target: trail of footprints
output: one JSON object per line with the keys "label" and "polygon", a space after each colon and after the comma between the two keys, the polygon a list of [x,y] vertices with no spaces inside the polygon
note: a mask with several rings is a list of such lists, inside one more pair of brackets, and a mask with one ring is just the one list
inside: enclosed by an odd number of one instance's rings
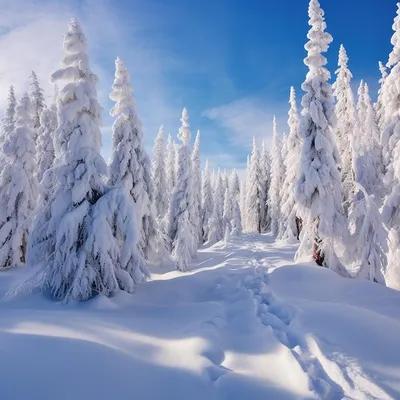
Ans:
{"label": "trail of footprints", "polygon": [[316,357],[311,354],[307,347],[307,345],[301,334],[294,329],[291,324],[296,315],[295,308],[276,299],[268,288],[268,275],[266,267],[271,267],[267,260],[263,260],[258,261],[254,260],[250,263],[255,266],[254,273],[247,276],[242,285],[253,294],[257,315],[263,325],[269,326],[272,329],[275,336],[281,343],[289,349],[305,373],[309,376],[310,384],[310,389],[313,390],[320,399],[329,400],[340,400],[344,398],[343,389],[333,382],[329,377]]}

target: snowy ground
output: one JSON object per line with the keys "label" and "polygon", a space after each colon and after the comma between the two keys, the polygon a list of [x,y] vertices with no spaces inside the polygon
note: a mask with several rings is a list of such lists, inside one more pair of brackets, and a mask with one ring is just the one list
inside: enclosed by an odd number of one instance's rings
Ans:
{"label": "snowy ground", "polygon": [[[293,265],[294,246],[274,244],[271,237],[248,235],[225,248],[221,245],[202,250],[190,273],[166,272],[154,275],[151,281],[138,287],[135,295],[121,294],[111,299],[99,297],[83,304],[62,305],[38,296],[0,301],[0,398],[17,400],[30,398],[43,400],[120,399],[260,400],[297,399],[400,399],[400,293],[372,283],[341,278],[325,269],[304,265]],[[0,274],[0,295],[4,294],[24,272],[20,271],[5,271]]]}

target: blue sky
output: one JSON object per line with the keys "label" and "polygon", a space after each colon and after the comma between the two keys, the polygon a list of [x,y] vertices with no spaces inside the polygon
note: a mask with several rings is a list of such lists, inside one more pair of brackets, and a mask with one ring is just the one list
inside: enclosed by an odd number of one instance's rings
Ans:
{"label": "blue sky", "polygon": [[[99,96],[105,110],[104,127],[104,155],[109,156],[112,120],[107,113],[112,104],[107,98],[113,78],[114,58],[119,55],[130,69],[138,109],[144,125],[146,146],[150,150],[159,125],[163,123],[167,131],[176,137],[181,109],[187,106],[193,135],[198,128],[202,132],[201,150],[203,159],[209,158],[214,167],[242,169],[253,137],[270,139],[272,115],[277,115],[281,133],[286,130],[287,104],[290,84],[295,86],[299,105],[302,95],[300,87],[307,71],[303,63],[308,22],[307,12],[308,0],[162,0],[16,0],[12,2],[0,0],[2,15],[0,21],[0,87],[4,90],[12,82],[21,92],[26,85],[26,76],[31,68],[36,70],[46,90],[52,92],[47,76],[56,69],[62,52],[62,38],[70,16],[78,16],[87,34],[93,67],[100,77]],[[328,28],[334,39],[327,56],[331,73],[336,69],[338,48],[342,42],[348,52],[355,88],[363,77],[368,83],[374,96],[379,78],[378,61],[386,62],[390,51],[391,27],[396,10],[396,0],[319,0],[325,11]]]}

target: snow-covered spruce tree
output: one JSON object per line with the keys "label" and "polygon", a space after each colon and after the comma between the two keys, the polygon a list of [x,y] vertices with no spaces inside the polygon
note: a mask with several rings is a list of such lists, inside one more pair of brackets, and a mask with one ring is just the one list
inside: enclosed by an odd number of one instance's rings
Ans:
{"label": "snow-covered spruce tree", "polygon": [[113,186],[123,184],[137,205],[141,222],[141,237],[139,243],[139,248],[143,257],[147,260],[155,260],[157,256],[157,229],[154,205],[154,189],[151,177],[151,163],[142,143],[143,135],[141,121],[136,111],[135,104],[132,94],[129,72],[121,60],[117,58],[115,63],[116,67],[115,77],[110,98],[116,103],[110,112],[111,116],[116,117],[113,127],[113,151],[110,166],[110,177],[109,184]]}
{"label": "snow-covered spruce tree", "polygon": [[148,273],[136,245],[139,239],[139,219],[135,204],[123,187],[111,188],[104,184],[108,167],[100,154],[101,144],[100,122],[102,110],[97,101],[97,77],[91,70],[86,50],[86,39],[78,22],[72,19],[64,39],[64,56],[61,61],[61,68],[52,74],[52,81],[61,87],[57,100],[58,118],[59,122],[54,141],[56,155],[55,166],[52,170],[55,178],[55,188],[46,205],[39,210],[29,239],[28,262],[33,265],[43,262],[44,267],[40,272],[24,284],[25,288],[39,285],[43,291],[51,293],[58,300],[86,300],[97,294],[109,294],[119,289],[131,292],[134,284],[144,279]]}
{"label": "snow-covered spruce tree", "polygon": [[192,217],[194,226],[196,227],[198,238],[198,244],[202,243],[202,225],[201,221],[202,211],[201,207],[202,203],[202,199],[201,188],[202,184],[201,175],[200,145],[200,131],[197,131],[192,153],[191,158],[192,162],[193,176],[193,213]]}
{"label": "snow-covered spruce tree", "polygon": [[4,143],[9,135],[14,131],[15,127],[15,116],[16,100],[13,86],[10,86],[7,101],[7,105],[3,119],[1,120],[0,131],[0,167],[2,170],[4,163],[4,155],[2,149]]}
{"label": "snow-covered spruce tree", "polygon": [[164,128],[162,124],[155,140],[155,144],[153,148],[152,176],[154,187],[154,201],[157,214],[157,218],[159,221],[163,219],[168,211],[168,200],[169,195],[167,186],[166,164],[164,140]]}
{"label": "snow-covered spruce tree", "polygon": [[387,67],[391,69],[384,82],[382,90],[382,102],[384,110],[384,115],[383,130],[381,136],[381,140],[383,156],[383,160],[385,173],[385,185],[389,191],[392,187],[393,171],[390,170],[389,166],[394,160],[394,150],[400,138],[400,116],[398,112],[400,108],[400,85],[399,87],[400,78],[400,3],[398,3],[397,15],[394,20],[393,28],[394,32],[391,41],[393,48],[389,56]]}
{"label": "snow-covered spruce tree", "polygon": [[[379,202],[383,195],[383,189],[382,185],[383,175],[383,166],[381,149],[380,144],[379,128],[376,122],[376,115],[369,94],[368,85],[364,82],[359,89],[359,98],[357,108],[359,111],[358,129],[357,138],[354,142],[353,168],[355,175],[355,180],[366,190],[369,195],[375,195],[375,201]],[[362,191],[358,190],[358,194],[362,195]]]}
{"label": "snow-covered spruce tree", "polygon": [[37,173],[38,181],[41,182],[44,174],[47,171],[52,167],[55,157],[54,143],[53,142],[54,137],[54,133],[57,128],[57,115],[55,109],[48,108],[44,108],[40,116],[40,125],[37,131],[36,152],[38,169]]}
{"label": "snow-covered spruce tree", "polygon": [[318,0],[310,0],[309,9],[309,23],[311,27],[307,36],[309,40],[305,46],[308,54],[304,61],[309,70],[301,88],[306,92],[302,100],[302,117],[300,121],[299,134],[302,139],[300,168],[295,193],[296,198],[303,221],[303,226],[300,246],[297,254],[297,258],[310,250],[313,243],[313,255],[317,264],[331,269],[343,276],[348,276],[347,271],[338,259],[335,249],[335,244],[347,237],[347,228],[341,205],[341,177],[338,168],[339,156],[331,130],[335,123],[332,89],[329,83],[330,73],[324,66],[328,60],[320,53],[326,52],[332,39],[331,35],[325,31],[326,27],[323,11],[320,7]]}
{"label": "snow-covered spruce tree", "polygon": [[208,236],[207,241],[209,244],[213,244],[222,240],[224,236],[223,215],[223,197],[222,192],[223,188],[223,184],[221,174],[219,169],[216,180],[216,186],[213,195],[213,210],[211,216],[209,220],[208,229]]}
{"label": "snow-covered spruce tree", "polygon": [[287,229],[287,223],[288,223],[286,215],[282,213],[282,201],[285,196],[284,190],[283,192],[284,186],[284,181],[286,176],[288,151],[287,144],[288,136],[284,133],[282,137],[281,146],[282,171],[280,198],[279,200],[280,216],[278,226],[278,231],[277,238],[282,239]]}
{"label": "snow-covered spruce tree", "polygon": [[262,196],[261,189],[261,175],[259,153],[257,147],[255,138],[253,138],[253,148],[250,160],[250,167],[249,174],[247,178],[246,191],[247,191],[246,198],[246,212],[247,224],[246,229],[251,232],[261,232],[261,214],[262,216],[260,200]]}
{"label": "snow-covered spruce tree", "polygon": [[270,227],[270,217],[268,207],[268,195],[270,183],[270,159],[268,150],[265,142],[263,139],[262,144],[260,158],[261,190],[260,194],[261,220],[261,232],[267,232]]}
{"label": "snow-covered spruce tree", "polygon": [[34,131],[36,136],[38,130],[40,126],[40,118],[41,114],[45,107],[44,91],[40,86],[38,78],[35,72],[32,70],[30,77],[30,97],[32,105],[33,124]]}
{"label": "snow-covered spruce tree", "polygon": [[383,104],[383,89],[387,75],[388,77],[387,69],[382,63],[380,60],[378,64],[379,65],[379,69],[381,73],[381,78],[379,81],[380,87],[378,91],[378,97],[374,107],[376,114],[376,121],[379,128],[380,133],[380,135],[384,127],[385,116],[384,114],[385,110]]}
{"label": "snow-covered spruce tree", "polygon": [[5,158],[5,164],[1,175],[0,186],[0,269],[19,266],[25,263],[26,251],[30,225],[29,221],[35,211],[38,192],[38,185],[36,177],[35,146],[33,139],[33,122],[31,116],[31,104],[28,94],[24,93],[15,109],[15,128],[5,139],[3,147]]}
{"label": "snow-covered spruce tree", "polygon": [[288,119],[289,133],[287,141],[287,158],[286,163],[287,167],[282,189],[281,211],[283,218],[286,222],[286,228],[284,232],[282,232],[282,238],[286,239],[295,237],[299,238],[301,226],[301,221],[297,211],[297,204],[294,197],[295,186],[297,181],[297,176],[299,168],[299,155],[301,151],[301,140],[298,132],[299,122],[294,88],[291,86],[290,93],[290,97],[289,101],[290,107],[288,114],[289,118]]}
{"label": "snow-covered spruce tree", "polygon": [[400,195],[400,116],[399,112],[400,104],[400,3],[398,3],[397,15],[394,21],[393,28],[395,32],[392,37],[393,52],[391,52],[387,66],[392,68],[384,83],[383,92],[383,101],[385,120],[384,124],[385,128],[382,134],[383,156],[384,165],[386,170],[384,180],[388,194],[385,200],[382,212],[383,221],[389,229],[389,243],[387,277],[387,286],[400,289],[400,209],[399,207]]}
{"label": "snow-covered spruce tree", "polygon": [[229,191],[229,187],[228,186],[225,190],[223,209],[223,227],[224,233],[228,230],[229,234],[231,232],[232,228],[231,224],[233,213],[233,198],[230,193]]}
{"label": "snow-covered spruce tree", "polygon": [[229,176],[229,195],[231,199],[231,216],[230,223],[231,229],[230,236],[235,237],[242,235],[242,227],[240,205],[239,206],[240,198],[240,184],[238,176],[234,169]]}
{"label": "snow-covered spruce tree", "polygon": [[388,241],[388,233],[382,221],[382,217],[377,204],[373,195],[368,194],[366,190],[360,184],[356,183],[356,192],[360,192],[360,199],[351,212],[349,218],[355,224],[359,225],[360,229],[355,233],[355,257],[359,266],[358,275],[359,277],[380,283],[385,285],[385,279],[387,263]]}
{"label": "snow-covered spruce tree", "polygon": [[176,264],[177,269],[181,271],[186,271],[189,261],[196,256],[198,242],[197,237],[197,227],[194,226],[192,216],[194,206],[193,193],[193,187],[192,166],[190,150],[190,133],[188,120],[189,118],[186,108],[184,108],[182,114],[181,120],[182,124],[179,130],[178,137],[182,143],[179,148],[178,153],[178,167],[176,184],[172,196],[168,219],[169,221],[168,230],[168,234],[172,244],[172,256]]}
{"label": "snow-covered spruce tree", "polygon": [[275,116],[274,115],[273,124],[273,134],[271,154],[271,181],[268,198],[268,203],[271,220],[271,231],[273,235],[278,235],[279,231],[279,222],[281,218],[281,193],[284,176],[284,167],[282,157],[282,145],[278,133],[277,125]]}
{"label": "snow-covered spruce tree", "polygon": [[248,178],[250,174],[250,155],[247,155],[246,170],[245,178],[243,179],[241,187],[240,204],[242,219],[243,230],[248,231],[247,206],[247,198],[248,194],[247,187]]}
{"label": "snow-covered spruce tree", "polygon": [[335,141],[338,147],[341,165],[342,189],[343,190],[342,197],[343,205],[346,215],[347,215],[354,193],[353,149],[354,138],[356,126],[355,109],[355,105],[353,93],[351,87],[352,74],[348,67],[348,57],[345,48],[341,44],[339,52],[339,59],[338,64],[339,68],[335,72],[337,76],[336,82],[333,85],[334,92],[333,93],[337,101],[335,107],[335,111],[337,118],[337,122],[334,134]]}
{"label": "snow-covered spruce tree", "polygon": [[208,240],[209,228],[209,221],[212,215],[213,209],[213,192],[210,178],[209,167],[209,163],[207,159],[205,166],[202,179],[202,200],[201,215],[202,237],[203,243]]}
{"label": "snow-covered spruce tree", "polygon": [[175,147],[176,147],[175,143],[170,133],[168,136],[166,150],[166,170],[168,189],[168,193],[171,198],[171,196],[176,183],[176,151]]}

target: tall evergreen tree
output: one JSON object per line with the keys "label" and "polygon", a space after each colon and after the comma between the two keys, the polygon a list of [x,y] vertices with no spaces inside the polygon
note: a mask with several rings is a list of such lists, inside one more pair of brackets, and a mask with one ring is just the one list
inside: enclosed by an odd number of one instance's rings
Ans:
{"label": "tall evergreen tree", "polygon": [[169,197],[170,202],[171,198],[176,182],[176,154],[175,143],[170,133],[168,136],[166,150],[166,177],[168,186],[167,190]]}
{"label": "tall evergreen tree", "polygon": [[115,77],[110,98],[116,103],[110,112],[111,116],[116,117],[113,127],[113,152],[110,167],[110,185],[118,185],[122,183],[130,194],[137,205],[141,222],[141,237],[138,245],[142,255],[147,260],[154,260],[156,256],[157,230],[154,205],[154,189],[151,177],[151,163],[142,143],[143,137],[141,122],[137,114],[133,97],[129,73],[122,61],[117,57]]}
{"label": "tall evergreen tree", "polygon": [[351,87],[352,74],[348,67],[348,57],[345,48],[341,44],[339,52],[339,59],[338,63],[339,69],[336,70],[337,79],[333,86],[335,96],[337,100],[335,108],[335,112],[337,117],[337,123],[334,131],[335,139],[338,147],[341,164],[341,170],[343,197],[342,199],[346,215],[353,197],[354,189],[353,152],[354,136],[356,125],[355,110],[355,106],[353,94]]}
{"label": "tall evergreen tree", "polygon": [[332,136],[331,127],[335,125],[333,98],[331,86],[328,82],[331,73],[323,66],[328,62],[322,53],[327,51],[332,38],[330,34],[325,32],[326,26],[324,18],[324,12],[321,8],[318,0],[310,0],[309,9],[309,23],[311,27],[307,36],[309,40],[305,46],[308,54],[304,61],[309,70],[301,88],[306,92],[302,100],[302,116],[299,128],[299,134],[302,138],[301,161],[296,188],[296,199],[298,203],[303,221],[303,232],[297,257],[309,251],[309,244],[314,243],[314,258],[318,264],[329,268],[344,276],[348,276],[347,271],[338,259],[335,249],[335,243],[346,236],[346,223],[343,216],[340,196],[341,190],[341,180],[340,173],[337,167],[339,163],[339,155]]}
{"label": "tall evergreen tree", "polygon": [[246,229],[251,232],[261,232],[261,217],[262,213],[260,201],[262,193],[261,192],[261,174],[259,154],[257,147],[255,138],[253,138],[253,148],[250,160],[250,168],[249,175],[247,179],[246,192],[247,190],[246,201],[246,211],[247,225]]}
{"label": "tall evergreen tree", "polygon": [[153,150],[152,175],[153,182],[154,186],[154,200],[158,221],[162,220],[168,212],[169,195],[168,190],[166,170],[166,158],[164,142],[164,128],[162,124],[155,140],[155,144]]}
{"label": "tall evergreen tree", "polygon": [[271,219],[271,231],[273,235],[278,235],[279,231],[279,222],[281,218],[281,193],[284,175],[284,167],[282,157],[282,144],[278,134],[276,119],[274,115],[273,124],[273,134],[271,154],[271,181],[268,201]]}
{"label": "tall evergreen tree", "polygon": [[1,120],[0,131],[0,168],[4,168],[3,167],[5,161],[4,159],[5,157],[3,153],[2,148],[4,143],[7,139],[10,134],[14,131],[15,127],[15,118],[16,100],[13,86],[10,86],[7,101],[7,105],[3,119]]}
{"label": "tall evergreen tree", "polygon": [[25,93],[17,104],[15,111],[15,129],[5,137],[5,142],[3,147],[5,155],[5,165],[0,180],[0,270],[10,267],[19,266],[25,262],[29,229],[29,221],[35,211],[38,192],[38,184],[36,178],[35,147],[33,139],[33,122],[31,118],[31,104],[28,94]]}
{"label": "tall evergreen tree", "polygon": [[209,221],[212,215],[213,209],[213,192],[210,178],[209,167],[209,163],[207,159],[205,166],[202,179],[202,212],[201,216],[202,234],[202,238],[204,243],[208,240],[209,228]]}
{"label": "tall evergreen tree", "polygon": [[270,158],[268,150],[265,141],[263,141],[262,144],[260,159],[261,188],[260,198],[261,216],[261,231],[266,232],[269,230],[271,223],[269,210],[268,205],[268,193],[269,191],[271,174],[270,169]]}
{"label": "tall evergreen tree", "polygon": [[201,178],[201,171],[200,148],[200,131],[197,131],[192,153],[191,158],[192,162],[193,176],[193,202],[194,200],[192,217],[194,226],[196,227],[198,238],[198,243],[202,243],[202,231],[201,216],[202,212],[201,207],[202,202],[201,187],[202,183]]}
{"label": "tall evergreen tree", "polygon": [[168,232],[172,245],[172,256],[176,264],[177,269],[181,271],[186,271],[188,264],[192,258],[196,256],[198,240],[197,239],[197,228],[193,224],[192,214],[194,205],[193,190],[192,164],[189,144],[190,142],[190,132],[188,120],[189,118],[186,108],[184,108],[182,114],[181,120],[182,124],[179,130],[178,137],[182,143],[179,148],[178,153],[178,165],[176,185],[173,191],[171,205],[169,211],[169,227]]}
{"label": "tall evergreen tree", "polygon": [[218,242],[223,239],[224,235],[223,216],[223,197],[222,193],[223,187],[223,183],[220,170],[218,172],[216,180],[216,184],[213,196],[213,210],[209,221],[208,232],[208,243],[212,244]]}
{"label": "tall evergreen tree", "polygon": [[381,61],[379,61],[378,66],[379,64],[379,69],[381,73],[381,78],[379,81],[380,87],[378,91],[378,97],[374,107],[375,108],[376,116],[376,121],[378,125],[380,133],[380,135],[384,127],[385,116],[384,114],[385,110],[383,106],[383,89],[385,81],[388,75],[387,70],[387,68],[383,65]]}
{"label": "tall evergreen tree", "polygon": [[231,200],[231,209],[230,224],[231,230],[230,235],[233,237],[240,236],[242,232],[242,228],[241,213],[239,204],[240,200],[240,184],[238,176],[234,169],[229,176],[229,186],[228,184],[229,192],[229,196]]}
{"label": "tall evergreen tree", "polygon": [[104,184],[108,167],[100,154],[101,144],[101,135],[100,126],[102,110],[97,101],[97,78],[91,69],[87,54],[86,38],[78,22],[72,19],[64,39],[64,56],[61,61],[61,68],[52,74],[52,81],[63,86],[57,99],[58,119],[59,123],[55,135],[55,149],[57,158],[53,170],[55,188],[50,199],[40,211],[35,221],[29,241],[28,260],[31,264],[44,263],[44,268],[24,285],[39,285],[43,291],[50,292],[57,300],[85,300],[99,293],[107,295],[119,289],[131,292],[135,283],[144,279],[148,272],[136,247],[139,237],[139,223],[134,203],[123,188],[109,188]]}
{"label": "tall evergreen tree", "polygon": [[290,88],[290,97],[289,101],[290,107],[288,114],[289,118],[288,119],[289,133],[287,143],[287,161],[286,159],[287,168],[283,184],[282,190],[281,211],[283,218],[286,222],[286,228],[284,232],[282,232],[282,238],[286,239],[287,238],[299,237],[300,231],[300,221],[297,209],[297,204],[294,197],[295,186],[297,181],[297,175],[299,168],[299,155],[301,151],[301,141],[298,130],[299,124],[299,120],[295,95],[295,91],[293,87]]}
{"label": "tall evergreen tree", "polygon": [[400,210],[399,206],[400,198],[400,117],[399,113],[400,105],[400,4],[399,2],[396,16],[393,26],[394,32],[391,42],[393,46],[387,66],[391,68],[390,72],[385,81],[383,91],[383,105],[385,109],[384,113],[385,117],[384,130],[382,134],[383,154],[383,158],[386,171],[385,174],[385,184],[388,194],[385,200],[382,212],[383,220],[390,230],[389,233],[389,243],[387,279],[388,286],[400,289]]}
{"label": "tall evergreen tree", "polygon": [[36,136],[38,130],[40,126],[40,118],[41,114],[45,107],[45,103],[44,92],[40,86],[38,78],[35,72],[33,70],[30,76],[30,97],[32,105],[33,124],[33,128]]}

